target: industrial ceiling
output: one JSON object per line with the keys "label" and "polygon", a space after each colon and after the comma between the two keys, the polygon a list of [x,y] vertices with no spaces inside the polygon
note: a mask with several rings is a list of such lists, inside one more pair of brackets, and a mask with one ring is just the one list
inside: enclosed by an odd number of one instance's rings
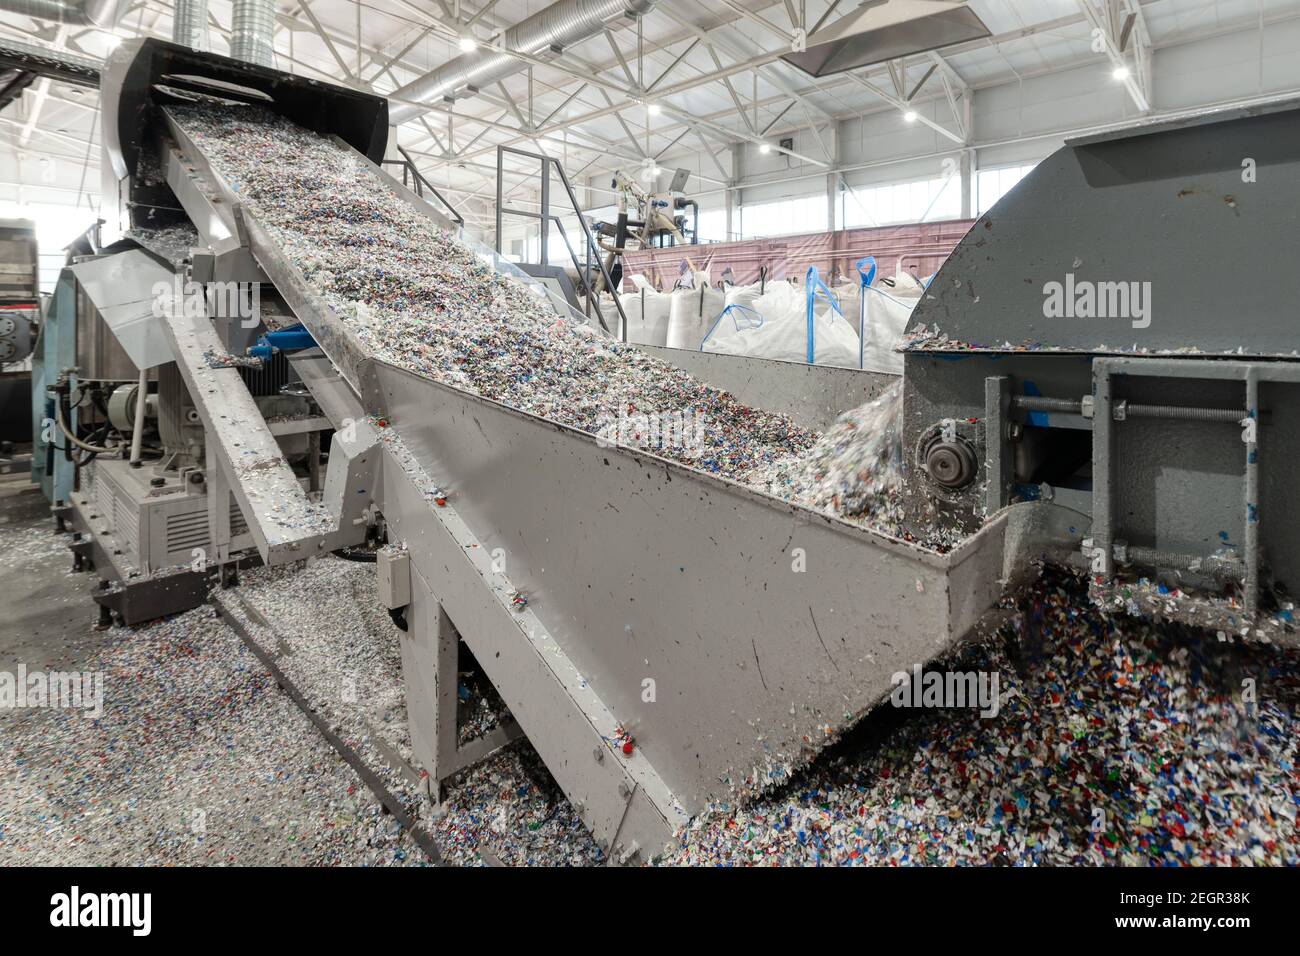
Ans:
{"label": "industrial ceiling", "polygon": [[[490,216],[496,146],[507,143],[561,153],[574,179],[692,152],[706,157],[747,142],[778,150],[778,136],[880,111],[909,111],[918,104],[937,103],[918,118],[946,143],[961,146],[975,142],[965,113],[973,91],[1106,60],[1131,72],[1123,81],[1133,116],[1151,112],[1147,72],[1152,51],[1166,45],[1300,16],[1296,0],[971,0],[969,4],[990,35],[817,79],[785,61],[799,28],[810,34],[856,12],[857,0],[720,0],[706,5],[686,0],[628,0],[621,6],[645,12],[587,30],[588,37],[513,60],[513,68],[479,87],[431,97],[418,108],[398,101],[399,139],[436,182],[460,197],[471,219]],[[459,57],[486,55],[495,39],[552,5],[545,0],[277,0],[275,8],[274,61],[282,69],[389,94],[406,89]],[[97,164],[97,98],[92,89],[42,79],[16,94],[22,101],[0,114],[0,139],[15,156],[50,156],[75,164]],[[15,11],[40,6],[27,0],[6,0],[0,4],[0,36],[65,51],[71,56],[102,57],[120,36],[173,36],[173,4],[167,0],[121,0],[112,34],[95,25],[62,25]],[[210,0],[207,11],[207,43],[213,51],[229,50],[232,21],[229,0]],[[715,187],[728,182],[728,164],[701,160],[697,168],[701,183]],[[41,176],[30,162],[9,178],[16,185],[41,186]],[[831,166],[825,153],[790,151],[793,162]],[[600,197],[591,191],[587,204],[600,205]]]}

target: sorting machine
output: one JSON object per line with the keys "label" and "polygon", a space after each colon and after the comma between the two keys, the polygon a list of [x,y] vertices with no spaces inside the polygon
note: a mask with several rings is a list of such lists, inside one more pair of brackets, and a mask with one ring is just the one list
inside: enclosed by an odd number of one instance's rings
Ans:
{"label": "sorting machine", "polygon": [[[612,861],[648,856],[705,805],[777,782],[886,695],[892,675],[931,658],[977,627],[1020,567],[1045,552],[1067,560],[1090,539],[1110,574],[1123,536],[1129,560],[1191,549],[1162,503],[1206,480],[1231,541],[1241,543],[1242,581],[1288,569],[1296,542],[1245,518],[1245,505],[1281,509],[1289,492],[1280,478],[1246,478],[1234,524],[1225,491],[1232,469],[1249,469],[1241,448],[1220,441],[1222,458],[1194,453],[1221,438],[1223,409],[1258,412],[1265,429],[1248,451],[1296,442],[1278,407],[1293,383],[1282,321],[1258,311],[1259,353],[1215,360],[1105,354],[1086,327],[1062,333],[1060,354],[910,350],[905,367],[907,439],[919,457],[908,487],[917,499],[944,495],[947,515],[973,532],[951,552],[939,554],[709,474],[551,422],[375,359],[306,281],[295,264],[167,113],[167,104],[203,94],[262,104],[355,150],[383,185],[445,230],[458,227],[380,168],[389,131],[384,99],[149,39],[123,42],[102,74],[106,227],[126,237],[86,263],[84,288],[136,365],[157,378],[156,417],[191,427],[183,485],[128,500],[111,517],[85,494],[59,510],[107,583],[96,599],[120,610],[129,594],[181,574],[196,581],[253,554],[268,564],[288,563],[386,537],[378,558],[379,595],[399,625],[412,748],[432,787],[524,732]],[[1259,142],[1260,171],[1292,185],[1297,168],[1275,152],[1296,140],[1297,113],[1284,111],[1191,129],[1157,130],[1066,148],[1023,191],[980,222],[938,278],[922,316],[980,341],[1019,338],[1028,318],[1008,310],[1043,306],[1020,289],[1050,273],[1023,264],[1056,248],[1080,277],[1128,250],[1134,278],[1180,275],[1199,292],[1158,297],[1153,348],[1198,331],[1216,349],[1236,322],[1188,320],[1188,308],[1225,302],[1172,263],[1189,263],[1190,219],[1164,233],[1169,269],[1154,276],[1134,237],[1197,203],[1203,217],[1218,216],[1225,158],[1233,124],[1276,124]],[[663,350],[658,353],[741,398],[820,429],[889,383],[872,373]],[[198,494],[206,517],[194,534],[199,560],[168,568],[126,532],[135,502]],[[463,746],[456,735],[457,659],[462,641],[494,684],[517,722]],[[257,283],[263,308],[254,323],[211,301],[203,314],[149,310],[149,293],[160,277]],[[327,465],[316,481],[286,447],[282,421],[265,400],[282,394],[302,400],[297,426],[326,437]],[[1281,255],[1285,213],[1239,187],[1235,217],[1274,223],[1260,259]],[[1057,475],[1057,462],[1087,457],[1088,438],[1101,442],[1101,509],[1088,504],[1085,470]],[[1133,210],[1135,190],[1157,204],[1136,223],[1091,209],[1085,197],[1119,190],[1109,208]],[[277,379],[247,365],[280,333],[294,344]],[[152,234],[179,226],[194,230],[190,248],[174,259],[149,251]],[[1261,283],[1233,283],[1239,305],[1271,302]],[[1064,222],[1056,168],[1074,173],[1071,217]],[[1123,432],[1150,420],[1175,426],[1163,441]],[[484,248],[497,268],[545,297],[545,289]],[[1179,167],[1193,196],[1160,192]],[[1146,419],[1144,408],[1217,410]],[[1147,151],[1167,163],[1162,178],[1138,161]],[[1159,146],[1166,135],[1189,136],[1199,149]],[[1203,242],[1226,225],[1208,217]],[[556,297],[557,314],[583,321]]]}

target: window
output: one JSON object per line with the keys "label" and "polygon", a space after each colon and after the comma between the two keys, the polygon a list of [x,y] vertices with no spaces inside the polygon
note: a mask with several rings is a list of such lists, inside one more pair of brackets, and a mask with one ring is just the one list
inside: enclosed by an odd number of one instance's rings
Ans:
{"label": "window", "polygon": [[961,178],[955,174],[947,177],[845,190],[841,195],[843,224],[847,228],[928,221],[959,218],[961,214]]}
{"label": "window", "polygon": [[976,199],[977,215],[983,215],[988,210],[1034,168],[1036,164],[1031,164],[979,170],[976,179]]}
{"label": "window", "polygon": [[32,220],[35,224],[39,261],[39,289],[44,292],[52,292],[66,258],[63,248],[96,222],[96,214],[89,209],[66,204],[33,202],[22,203],[0,202],[0,217]]}
{"label": "window", "polygon": [[784,199],[767,203],[742,205],[740,213],[740,236],[745,239],[821,231],[825,231],[829,226],[826,198],[824,193],[791,199]]}
{"label": "window", "polygon": [[602,207],[585,210],[584,213],[590,222],[616,222],[618,214],[618,206],[615,204]]}
{"label": "window", "polygon": [[[729,238],[726,234],[726,209],[721,209],[707,211],[701,210],[699,214],[698,228],[699,232],[698,241],[702,243],[709,242],[724,242]],[[690,215],[690,210],[686,210],[687,214]]]}

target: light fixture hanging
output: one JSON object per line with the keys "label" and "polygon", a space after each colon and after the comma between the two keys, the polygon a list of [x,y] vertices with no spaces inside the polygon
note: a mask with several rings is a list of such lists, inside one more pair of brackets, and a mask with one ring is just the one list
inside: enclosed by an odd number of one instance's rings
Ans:
{"label": "light fixture hanging", "polygon": [[854,11],[808,37],[804,51],[785,54],[783,60],[815,77],[826,76],[991,35],[986,25],[965,3],[952,0],[867,0]]}

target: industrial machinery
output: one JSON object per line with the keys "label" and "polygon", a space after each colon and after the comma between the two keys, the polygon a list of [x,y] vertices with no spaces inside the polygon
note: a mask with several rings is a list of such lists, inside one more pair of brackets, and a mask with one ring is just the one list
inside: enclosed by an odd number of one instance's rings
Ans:
{"label": "industrial machinery", "polygon": [[1300,579],[1300,539],[1289,519],[1300,503],[1288,466],[1300,450],[1293,410],[1300,401],[1300,345],[1289,312],[1300,282],[1288,259],[1298,234],[1288,197],[1300,186],[1300,102],[1290,99],[1074,139],[1048,158],[976,224],[935,276],[913,316],[916,326],[904,358],[905,451],[911,459],[910,496],[917,509],[937,499],[951,518],[973,528],[1011,503],[1045,499],[1060,513],[1054,552],[1094,571],[1094,597],[1111,605],[1182,620],[1232,635],[1294,641],[1290,602]]}
{"label": "industrial machinery", "polygon": [[[1300,169],[1300,114],[1295,105],[1197,127],[1159,128],[1067,147],[976,226],[939,276],[921,315],[948,333],[916,342],[905,358],[905,404],[913,496],[944,499],[945,511],[972,533],[943,555],[634,448],[613,443],[390,364],[372,354],[165,109],[169,103],[210,95],[263,105],[350,148],[380,184],[447,231],[458,226],[379,167],[388,133],[385,100],[153,40],[128,40],[109,58],[102,78],[108,227],[134,238],[70,269],[138,370],[158,369],[154,408],[162,450],[202,493],[203,519],[187,517],[198,554],[182,576],[228,569],[249,552],[278,565],[387,537],[378,559],[380,597],[399,624],[412,749],[432,788],[511,739],[508,727],[463,745],[456,736],[457,661],[463,641],[602,847],[619,863],[655,853],[677,827],[707,807],[780,781],[885,697],[893,678],[972,632],[1029,559],[1087,550],[1102,577],[1135,561],[1210,577],[1231,566],[1249,586],[1283,579],[1295,562],[1296,536],[1258,517],[1280,513],[1293,495],[1280,469],[1259,471],[1258,450],[1275,448],[1279,463],[1297,439],[1283,411],[1298,366],[1280,357],[1294,341],[1269,303],[1295,280],[1276,266],[1294,231],[1283,210],[1248,191],[1293,188]],[[1240,327],[1255,339],[1233,359],[1108,353],[1109,327],[1091,318],[1046,338],[1040,285],[1059,268],[1099,282],[1123,262],[1130,279],[1155,283],[1157,312],[1144,340],[1153,352],[1191,338],[1213,353],[1228,350],[1227,295],[1204,268],[1225,229],[1241,229],[1272,280],[1230,284]],[[888,375],[666,350],[663,355],[753,404],[819,429],[882,389]],[[117,610],[130,592],[169,576],[141,566],[143,489],[125,489],[133,453],[111,479],[112,518],[99,491],[105,455],[93,462],[95,497],[74,494],[63,515],[84,536],[76,545],[112,580],[96,599]],[[263,307],[255,316],[206,295],[199,310],[148,307],[161,270],[164,283],[255,283]],[[1214,515],[1237,553],[1193,552],[1188,518],[1167,512],[1166,501]],[[283,423],[328,437],[326,469],[318,482],[286,446]],[[1245,143],[1274,185],[1226,188],[1229,144]],[[169,260],[158,232],[193,229],[186,254]],[[478,250],[501,274],[546,290],[489,249]],[[143,387],[121,401],[136,423],[150,411]],[[265,399],[289,396],[305,403],[300,415],[277,415]],[[1056,351],[1017,351],[1026,337],[1047,340]],[[135,562],[112,560],[134,532]],[[1059,228],[1062,197],[1069,198],[1073,229]],[[587,321],[551,295],[558,318]],[[1266,613],[1242,591],[1239,614]],[[1242,479],[1235,512],[1225,490]],[[1089,445],[1096,480],[1088,508]]]}
{"label": "industrial machinery", "polygon": [[41,311],[38,250],[34,223],[28,220],[0,220],[0,475],[27,469],[29,457],[25,447],[32,439],[30,406],[31,378],[29,358],[38,335]]}
{"label": "industrial machinery", "polygon": [[[229,80],[251,76],[274,90],[282,109],[301,123],[344,135],[370,152],[383,150],[383,103],[372,97],[322,96],[320,84],[160,42],[113,60],[103,77],[105,204],[103,226],[81,242],[56,286],[42,340],[37,427],[43,438],[32,467],[60,522],[74,527],[74,567],[97,571],[101,619],[134,623],[195,606],[206,597],[209,575],[217,568],[229,578],[241,556],[253,554],[265,535],[261,526],[250,528],[237,497],[219,476],[192,380],[175,358],[179,349],[168,336],[169,322],[203,317],[216,336],[209,351],[235,356],[214,376],[238,381],[250,416],[271,421],[269,445],[284,473],[267,477],[293,481],[297,497],[319,491],[323,481],[321,435],[332,430],[287,360],[286,350],[301,349],[311,338],[280,333],[295,321],[238,240],[234,223],[216,216],[194,225],[168,181],[168,156],[159,152],[165,140],[149,121],[162,121],[155,102],[187,102],[197,95],[259,95]],[[349,528],[343,544],[363,541],[367,527]]]}
{"label": "industrial machinery", "polygon": [[[676,169],[666,190],[653,188],[663,173],[652,166],[646,169],[652,189],[646,190],[633,178],[620,171],[612,178],[611,187],[619,196],[617,218],[612,222],[595,222],[592,227],[601,238],[600,246],[606,253],[606,269],[610,274],[613,290],[619,290],[623,271],[622,258],[625,252],[669,245],[698,244],[698,203],[685,195],[684,191],[690,169]],[[596,292],[604,291],[601,277],[597,276]],[[691,209],[691,218],[684,213]]]}

